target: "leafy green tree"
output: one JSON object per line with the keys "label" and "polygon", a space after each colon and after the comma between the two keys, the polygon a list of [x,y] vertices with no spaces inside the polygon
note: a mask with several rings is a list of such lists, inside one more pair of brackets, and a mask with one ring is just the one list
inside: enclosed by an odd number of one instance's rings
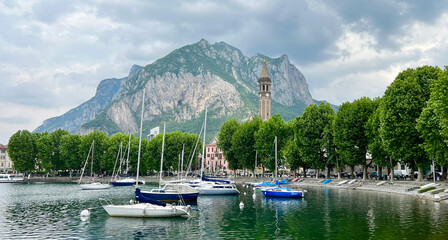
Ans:
{"label": "leafy green tree", "polygon": [[283,151],[282,155],[283,155],[286,161],[288,167],[295,172],[297,171],[294,171],[302,167],[305,169],[308,168],[302,158],[300,153],[300,149],[298,147],[296,142],[294,141],[298,141],[295,139],[290,139],[285,145],[283,149],[281,150]]}
{"label": "leafy green tree", "polygon": [[418,131],[416,127],[417,121],[430,96],[430,83],[440,76],[441,70],[437,67],[425,66],[414,69],[409,69],[401,72],[387,89],[381,103],[380,124],[380,134],[386,149],[394,159],[398,159],[402,162],[407,163],[413,169],[418,167],[419,173],[418,180],[421,181],[423,174],[423,168],[429,164],[429,159],[423,147],[423,139]]}
{"label": "leafy green tree", "polygon": [[[90,133],[81,137],[81,145],[80,149],[81,155],[87,157],[91,146],[94,140],[94,144],[93,155],[93,173],[101,174],[104,169],[102,165],[105,161],[106,154],[109,144],[109,139],[106,133],[102,132],[99,130],[95,130]],[[92,155],[88,158],[89,164],[86,165],[85,175],[89,175],[91,170],[91,165],[90,163]]]}
{"label": "leafy green tree", "polygon": [[56,171],[59,170],[65,170],[66,168],[65,161],[61,158],[60,151],[60,146],[62,137],[69,134],[68,130],[58,129],[49,134],[50,135],[53,149],[52,150],[51,160],[52,170]]}
{"label": "leafy green tree", "polygon": [[442,179],[446,180],[447,176],[448,158],[448,135],[443,135],[444,129],[441,123],[444,121],[443,116],[448,117],[447,111],[448,101],[447,93],[448,89],[448,71],[446,67],[445,69],[438,79],[434,81],[431,87],[431,93],[430,98],[417,121],[417,130],[421,133],[425,143],[423,145],[429,157],[434,160],[440,165],[444,167],[443,170]]}
{"label": "leafy green tree", "polygon": [[[127,152],[125,152],[127,148],[129,140],[129,134],[120,133],[116,133],[109,138],[108,146],[105,157],[103,160],[102,165],[104,169],[111,173],[113,172],[115,166],[115,172],[117,172],[120,167],[120,160],[122,164],[121,169],[123,174],[126,169]],[[122,149],[118,158],[118,161],[117,158],[118,152],[120,148],[120,144]]]}
{"label": "leafy green tree", "polygon": [[8,144],[8,154],[12,161],[14,165],[14,169],[20,172],[33,171],[35,166],[36,153],[35,152],[35,139],[31,133],[27,130],[20,130],[13,134],[10,138]]}
{"label": "leafy green tree", "polygon": [[38,160],[38,167],[48,172],[49,171],[55,168],[52,162],[52,156],[54,149],[51,136],[46,132],[39,137],[39,138],[36,143]]}
{"label": "leafy green tree", "polygon": [[374,111],[374,105],[371,99],[364,97],[363,98],[353,101],[353,103],[346,103],[342,104],[337,114],[336,114],[334,130],[335,142],[344,161],[346,163],[352,166],[351,171],[353,176],[353,165],[363,165],[364,173],[363,179],[367,179],[367,174],[366,170],[372,162],[368,163],[366,157],[368,146],[368,138],[366,134],[366,126],[369,119]]}
{"label": "leafy green tree", "polygon": [[[263,165],[263,168],[275,169],[275,163],[274,158],[275,154],[272,150],[273,143],[276,136],[277,136],[278,165],[281,166],[283,157],[282,154],[282,150],[288,140],[293,139],[293,131],[289,127],[284,121],[279,114],[276,114],[267,121],[262,122],[259,129],[255,134],[255,147],[258,152],[258,154],[260,161]],[[269,160],[272,152],[271,160]]]}
{"label": "leafy green tree", "polygon": [[60,152],[61,158],[65,163],[66,168],[70,171],[70,177],[72,177],[73,170],[78,170],[82,169],[83,165],[83,156],[80,154],[81,138],[79,135],[75,134],[67,134],[69,135],[64,135],[61,137],[60,148]]}
{"label": "leafy green tree", "polygon": [[232,169],[237,169],[240,165],[237,158],[236,158],[232,148],[232,139],[235,132],[239,129],[240,125],[240,123],[235,119],[230,119],[222,124],[220,128],[220,130],[218,134],[218,141],[217,145],[223,152],[223,154],[228,163],[229,168]]}
{"label": "leafy green tree", "polygon": [[[232,143],[232,150],[234,154],[235,159],[238,159],[238,163],[236,167],[241,168],[249,169],[253,171],[255,170],[255,158],[256,152],[254,144],[255,142],[255,134],[259,129],[262,122],[261,118],[258,116],[256,116],[251,119],[240,125],[237,131],[233,134]],[[232,166],[235,167],[235,164]]]}
{"label": "leafy green tree", "polygon": [[371,155],[373,161],[375,165],[379,166],[379,175],[382,176],[382,168],[385,167],[393,168],[394,165],[396,165],[396,161],[393,161],[391,157],[387,152],[383,144],[382,139],[379,132],[380,128],[380,110],[379,105],[380,107],[381,98],[376,98],[378,99],[373,100],[373,103],[375,110],[369,119],[366,126],[366,135],[369,141],[368,146],[368,151]]}
{"label": "leafy green tree", "polygon": [[[326,147],[324,136],[326,130],[328,131],[331,126],[333,115],[334,117],[334,111],[328,103],[321,103],[319,106],[312,104],[305,108],[305,110],[301,117],[296,117],[296,124],[294,128],[294,132],[297,138],[297,146],[300,150],[302,155],[303,161],[308,166],[317,169],[331,168],[332,165],[327,158],[330,157],[326,151],[325,147]],[[329,132],[327,132],[327,137],[329,137]]]}

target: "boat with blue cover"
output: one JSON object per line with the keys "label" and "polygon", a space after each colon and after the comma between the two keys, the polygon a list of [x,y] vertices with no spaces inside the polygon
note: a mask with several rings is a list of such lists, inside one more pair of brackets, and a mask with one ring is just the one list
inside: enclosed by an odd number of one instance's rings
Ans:
{"label": "boat with blue cover", "polygon": [[274,187],[276,188],[263,189],[261,190],[265,197],[269,197],[288,198],[303,198],[305,194],[306,191],[294,190],[287,187]]}
{"label": "boat with blue cover", "polygon": [[[288,198],[302,198],[305,196],[306,190],[294,190],[290,188],[286,187],[273,187],[269,188],[261,189],[261,190],[265,197],[269,197]],[[277,138],[276,136],[274,140],[275,150],[275,176],[276,182],[278,185],[285,184],[293,184],[291,183],[285,182],[281,182],[277,181]]]}

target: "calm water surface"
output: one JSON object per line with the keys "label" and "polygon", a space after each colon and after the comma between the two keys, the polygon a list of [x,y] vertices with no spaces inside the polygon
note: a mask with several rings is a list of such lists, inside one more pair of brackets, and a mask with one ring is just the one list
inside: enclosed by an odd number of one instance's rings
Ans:
{"label": "calm water surface", "polygon": [[[253,189],[238,186],[241,192],[240,196],[200,196],[190,218],[162,219],[144,219],[112,218],[102,209],[98,198],[106,198],[117,204],[126,204],[133,196],[133,187],[113,187],[107,190],[95,191],[81,191],[76,184],[0,184],[0,239],[448,239],[448,205],[406,196],[341,189],[309,188],[307,198],[302,200],[287,200],[265,199],[259,191],[254,194]],[[85,208],[93,208],[90,218],[82,220],[79,213]],[[240,202],[244,202],[244,209],[239,207]]]}

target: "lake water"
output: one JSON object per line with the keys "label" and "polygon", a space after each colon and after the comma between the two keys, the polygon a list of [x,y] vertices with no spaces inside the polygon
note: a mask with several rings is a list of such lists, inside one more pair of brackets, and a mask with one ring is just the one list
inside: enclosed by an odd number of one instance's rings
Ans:
{"label": "lake water", "polygon": [[[254,197],[252,188],[238,187],[242,194],[234,196],[200,196],[190,218],[148,219],[112,218],[102,209],[98,198],[106,198],[117,204],[126,204],[133,196],[133,187],[113,187],[107,190],[95,191],[81,191],[76,184],[64,184],[48,183],[46,184],[0,184],[0,239],[448,239],[448,205],[401,195],[340,189],[309,188],[307,198],[302,200],[266,199],[259,190]],[[79,213],[85,208],[93,208],[90,218],[82,220]],[[240,202],[244,202],[244,209],[239,207]],[[152,185],[145,185],[149,189]]]}

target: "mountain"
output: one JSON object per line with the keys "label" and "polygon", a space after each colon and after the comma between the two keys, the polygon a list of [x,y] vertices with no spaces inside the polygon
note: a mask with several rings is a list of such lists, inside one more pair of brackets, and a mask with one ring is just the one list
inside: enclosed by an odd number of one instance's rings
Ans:
{"label": "mountain", "polygon": [[291,63],[286,55],[276,58],[271,58],[261,54],[251,57],[244,56],[240,50],[223,42],[212,44],[203,39],[198,42],[175,50],[166,56],[140,69],[132,71],[127,78],[103,80],[97,90],[95,97],[78,107],[61,116],[47,120],[35,131],[41,131],[53,129],[60,127],[82,134],[88,133],[94,129],[99,129],[111,134],[118,132],[129,132],[137,133],[140,117],[143,89],[146,89],[144,119],[144,133],[148,135],[149,129],[167,122],[167,132],[176,130],[192,132],[198,132],[202,123],[205,107],[209,107],[207,131],[211,136],[216,133],[223,122],[231,118],[243,121],[254,115],[258,115],[258,88],[257,81],[260,76],[263,63],[266,59],[269,75],[272,80],[272,115],[279,112],[286,122],[301,114],[306,106],[318,102],[312,99],[306,80],[302,73]]}
{"label": "mountain", "polygon": [[60,116],[51,118],[44,121],[42,125],[35,129],[34,132],[42,132],[46,131],[51,132],[60,128],[68,130],[71,133],[77,133],[82,125],[94,119],[97,115],[100,112],[115,99],[123,83],[140,71],[143,67],[134,64],[131,69],[128,76],[120,79],[115,78],[102,80],[98,86],[94,97],[77,107]]}

